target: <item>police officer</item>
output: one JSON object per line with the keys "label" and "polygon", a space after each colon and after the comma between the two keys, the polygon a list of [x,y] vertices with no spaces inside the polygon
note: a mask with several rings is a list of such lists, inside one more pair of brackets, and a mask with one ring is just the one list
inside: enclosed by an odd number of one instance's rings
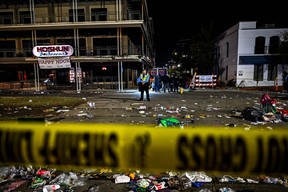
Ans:
{"label": "police officer", "polygon": [[139,85],[139,89],[141,94],[139,101],[142,101],[144,96],[144,92],[146,93],[146,97],[147,101],[150,101],[149,91],[150,83],[150,76],[151,75],[147,74],[147,70],[145,69],[143,69],[142,72],[139,77],[140,81],[138,84]]}

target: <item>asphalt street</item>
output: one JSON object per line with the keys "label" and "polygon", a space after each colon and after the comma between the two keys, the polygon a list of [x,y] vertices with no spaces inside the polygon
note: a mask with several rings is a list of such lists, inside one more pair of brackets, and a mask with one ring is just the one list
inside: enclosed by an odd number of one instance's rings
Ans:
{"label": "asphalt street", "polygon": [[73,121],[84,122],[107,123],[136,124],[144,124],[148,126],[157,126],[157,120],[166,117],[172,117],[184,122],[186,126],[192,127],[203,126],[235,127],[252,128],[266,128],[270,129],[283,127],[287,127],[287,122],[280,120],[273,119],[266,121],[253,122],[242,117],[241,112],[246,108],[253,107],[261,110],[260,99],[263,94],[268,93],[271,98],[276,98],[277,102],[276,107],[281,110],[288,108],[288,104],[287,93],[278,93],[266,91],[247,91],[235,89],[205,89],[198,89],[191,91],[187,91],[182,94],[172,92],[168,93],[162,93],[150,92],[151,102],[146,101],[148,100],[138,101],[140,94],[137,90],[127,90],[122,92],[99,90],[88,91],[78,94],[67,92],[62,94],[72,96],[81,97],[87,101],[86,103],[77,107],[64,112],[56,117],[52,117],[50,121],[69,122]]}
{"label": "asphalt street", "polygon": [[[253,122],[242,117],[240,112],[249,107],[261,108],[260,103],[260,98],[264,93],[268,93],[271,98],[277,98],[277,104],[276,105],[278,110],[284,110],[288,109],[288,97],[287,93],[279,93],[267,91],[251,91],[235,89],[206,89],[187,90],[182,94],[173,92],[169,93],[160,93],[150,92],[151,101],[144,100],[138,101],[140,94],[137,89],[127,90],[120,92],[116,90],[84,90],[80,93],[70,90],[51,92],[45,92],[40,94],[75,97],[81,97],[85,102],[78,106],[71,108],[60,109],[57,114],[45,116],[45,121],[50,124],[71,122],[116,124],[133,125],[133,127],[140,125],[145,125],[151,127],[159,127],[159,120],[167,117],[177,119],[183,123],[183,127],[176,125],[175,128],[193,129],[202,126],[218,129],[232,129],[236,127],[246,130],[262,130],[269,131],[288,127],[288,123],[277,116],[265,121],[261,121]],[[282,192],[287,191],[287,178],[281,174],[279,178],[266,176],[261,178],[253,176],[256,182],[248,182],[248,178],[243,178],[246,182],[239,182],[235,180],[227,182],[218,182],[223,175],[211,176],[213,181],[192,186],[181,190],[176,187],[167,187],[167,179],[170,175],[164,174],[161,176],[150,175],[150,180],[154,176],[154,183],[166,180],[166,188],[158,191],[197,191],[206,192],[213,191],[264,192]],[[54,191],[78,192],[115,191],[154,191],[147,188],[135,188],[134,182],[115,184],[115,172],[109,172],[102,174],[98,172],[92,177],[85,177],[83,185],[63,187]],[[18,176],[17,178],[5,181],[1,180],[1,191],[21,191],[26,192],[39,191],[43,191],[43,186],[38,188],[31,188],[31,178],[27,180]],[[10,190],[16,181],[24,181],[16,189]],[[28,93],[20,93],[21,96],[26,95],[39,95],[32,92]],[[140,180],[140,173],[134,173]],[[19,92],[12,95],[17,96]],[[1,176],[3,179],[3,171]]]}

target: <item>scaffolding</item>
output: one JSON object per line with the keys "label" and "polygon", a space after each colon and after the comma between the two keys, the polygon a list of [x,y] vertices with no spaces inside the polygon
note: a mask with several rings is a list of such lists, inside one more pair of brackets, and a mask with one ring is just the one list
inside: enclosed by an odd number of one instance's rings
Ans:
{"label": "scaffolding", "polygon": [[[118,71],[118,90],[122,92],[124,88],[123,84],[124,80],[124,62],[136,63],[140,63],[141,67],[148,64],[148,68],[154,66],[154,47],[152,38],[153,34],[151,19],[143,19],[148,16],[146,0],[115,0],[115,9],[116,21],[99,22],[95,22],[92,24],[89,22],[81,22],[78,20],[79,16],[79,8],[78,4],[81,3],[77,0],[54,0],[53,2],[46,0],[29,0],[29,6],[30,24],[18,26],[18,30],[31,31],[32,47],[37,46],[37,32],[40,33],[45,30],[73,29],[74,49],[75,56],[70,61],[75,64],[75,74],[80,70],[81,72],[81,62],[94,62],[99,63],[106,62],[117,63]],[[91,28],[109,28],[114,27],[117,31],[116,37],[117,41],[117,56],[106,57],[84,56],[80,55],[80,40],[79,29],[88,29]],[[74,20],[67,22],[60,14],[60,21],[56,18],[52,18],[53,16],[44,19],[39,22],[39,17],[36,17],[36,13],[35,8],[40,4],[47,4],[53,7],[60,6],[64,3],[69,3],[72,8],[72,12],[70,16]],[[123,33],[123,28],[139,28],[142,33],[141,36],[141,53],[137,55],[128,55],[124,52]],[[37,58],[33,57],[26,57],[24,61],[27,63],[32,63],[34,67],[34,83],[36,92],[41,90],[40,82],[39,67]],[[79,93],[82,89],[81,75],[75,75],[76,91]],[[27,4],[27,2],[16,0],[3,0],[5,5]],[[15,26],[11,25],[11,26],[0,25],[0,31],[11,31],[15,30]],[[101,4],[101,6],[105,6],[105,0],[91,0],[88,2],[96,3],[96,2]],[[133,16],[133,8],[136,7],[140,10],[138,16]],[[0,64],[5,63],[5,60],[0,60]],[[13,21],[16,22],[20,18],[14,18]],[[136,18],[139,20],[133,20],[129,21],[129,19],[134,19]],[[60,22],[61,25],[57,24]]]}

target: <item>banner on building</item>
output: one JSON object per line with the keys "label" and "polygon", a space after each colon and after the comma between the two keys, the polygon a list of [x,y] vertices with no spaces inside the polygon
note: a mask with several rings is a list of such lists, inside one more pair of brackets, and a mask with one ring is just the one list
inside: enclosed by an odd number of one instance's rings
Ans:
{"label": "banner on building", "polygon": [[70,58],[68,57],[61,57],[57,58],[38,58],[38,61],[40,69],[53,69],[66,68],[70,68],[71,66]]}
{"label": "banner on building", "polygon": [[51,45],[47,46],[35,46],[32,51],[33,51],[33,55],[37,57],[56,57],[71,56],[73,54],[74,50],[72,46],[68,45]]}

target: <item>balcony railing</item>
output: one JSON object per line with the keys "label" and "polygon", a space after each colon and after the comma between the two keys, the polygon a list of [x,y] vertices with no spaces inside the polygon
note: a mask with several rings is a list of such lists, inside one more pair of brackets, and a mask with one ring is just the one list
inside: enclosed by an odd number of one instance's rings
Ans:
{"label": "balcony railing", "polygon": [[[117,52],[117,46],[97,46],[92,49],[88,49],[84,47],[80,47],[79,50],[80,55],[78,56],[100,56],[98,57],[105,56],[114,56],[118,55]],[[33,57],[32,48],[25,48],[23,49],[0,49],[0,60],[1,58],[18,57]],[[129,53],[127,48],[125,48],[121,51],[126,55],[141,55],[141,53],[140,49],[135,49],[129,50]],[[74,50],[73,56],[75,56],[75,52]]]}
{"label": "balcony railing", "polygon": [[[55,15],[55,16],[47,14],[36,14],[35,17],[35,22],[36,24],[43,23],[50,23],[69,22],[73,22],[73,15],[69,14]],[[84,14],[79,14],[77,20],[78,18],[78,22],[91,22],[112,21],[116,21],[117,17],[115,11],[109,11],[111,12],[107,12],[107,16],[101,15],[101,17],[95,17],[95,14],[86,15]],[[25,15],[21,15],[21,16],[17,15],[13,17],[13,16],[9,15],[0,17],[0,25],[22,24],[31,24],[31,17],[30,13]],[[122,19],[125,20],[142,20],[140,11],[135,11],[124,14],[123,13]]]}

